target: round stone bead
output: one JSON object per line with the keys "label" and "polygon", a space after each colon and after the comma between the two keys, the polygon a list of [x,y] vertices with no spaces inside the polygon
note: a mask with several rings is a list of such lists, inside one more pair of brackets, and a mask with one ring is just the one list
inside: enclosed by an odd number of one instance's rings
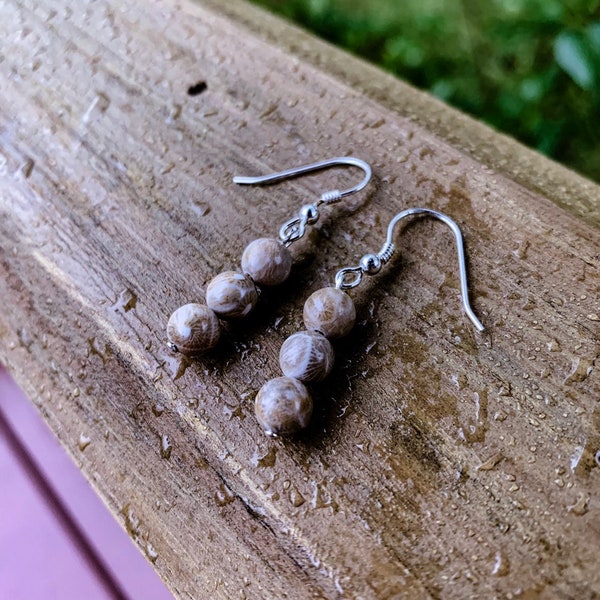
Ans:
{"label": "round stone bead", "polygon": [[167,336],[171,348],[184,354],[189,355],[198,354],[211,349],[216,345],[220,337],[220,323],[215,313],[205,305],[191,303],[180,307],[170,317],[167,326]]}
{"label": "round stone bead", "polygon": [[269,435],[282,435],[294,433],[308,425],[312,414],[313,402],[306,388],[299,380],[289,377],[279,377],[266,382],[259,391],[255,400],[255,410],[258,421]]}
{"label": "round stone bead", "polygon": [[231,271],[226,271],[213,278],[207,287],[206,294],[206,304],[219,316],[225,318],[238,318],[243,317],[250,313],[257,303],[258,299],[258,293],[254,282],[247,276]]}
{"label": "round stone bead", "polygon": [[336,338],[345,336],[352,330],[356,317],[356,312],[353,300],[344,292],[332,286],[315,291],[305,302],[303,316],[307,329],[319,331],[328,338]]}
{"label": "round stone bead", "polygon": [[316,331],[301,331],[287,338],[281,348],[279,358],[281,368],[284,375],[306,382],[317,382],[323,380],[330,372],[334,363],[334,350],[328,339],[322,334]]}
{"label": "round stone bead", "polygon": [[286,280],[289,276],[292,264],[292,256],[288,249],[278,240],[271,238],[262,238],[254,241],[249,244],[244,251],[242,257],[242,270],[252,278],[255,283],[259,285],[270,286],[278,285]]}

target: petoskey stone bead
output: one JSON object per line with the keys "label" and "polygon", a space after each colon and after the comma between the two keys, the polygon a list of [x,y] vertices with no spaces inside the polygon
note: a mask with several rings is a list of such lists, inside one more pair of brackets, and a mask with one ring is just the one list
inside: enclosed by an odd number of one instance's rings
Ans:
{"label": "petoskey stone bead", "polygon": [[243,274],[231,271],[226,271],[213,278],[207,287],[206,294],[206,303],[217,315],[223,318],[239,318],[244,317],[251,312],[256,305],[258,300],[258,292],[254,283],[251,278]]}
{"label": "petoskey stone bead", "polygon": [[260,238],[250,243],[243,252],[242,259],[242,270],[251,277],[256,284],[267,286],[274,286],[284,282],[289,276],[292,264],[292,256],[288,249],[278,240],[271,238]]}
{"label": "petoskey stone bead", "polygon": [[279,358],[281,368],[284,375],[295,378],[306,383],[321,381],[329,374],[333,366],[335,357],[333,347],[327,338],[317,331],[302,331],[292,335],[286,339],[281,348]]}
{"label": "petoskey stone bead", "polygon": [[348,294],[334,287],[327,287],[316,291],[305,301],[303,316],[307,329],[319,331],[328,338],[336,338],[346,336],[351,330],[357,317],[354,303]]}
{"label": "petoskey stone bead", "polygon": [[187,355],[192,355],[201,353],[211,349],[216,345],[220,337],[220,324],[216,315],[209,307],[199,304],[191,303],[180,307],[170,316],[167,326],[167,338],[172,349]]}
{"label": "petoskey stone bead", "polygon": [[307,389],[299,380],[289,377],[279,377],[266,382],[259,391],[255,400],[255,411],[258,421],[269,435],[281,435],[292,434],[307,426],[312,414],[313,402]]}

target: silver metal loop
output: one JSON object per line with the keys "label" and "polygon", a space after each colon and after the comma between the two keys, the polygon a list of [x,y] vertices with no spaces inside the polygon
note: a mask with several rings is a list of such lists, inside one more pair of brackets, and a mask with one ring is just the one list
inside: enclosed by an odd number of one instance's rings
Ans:
{"label": "silver metal loop", "polygon": [[342,290],[351,289],[356,287],[361,283],[363,276],[363,269],[359,266],[357,267],[351,267],[343,269],[337,272],[335,278],[335,288]]}
{"label": "silver metal loop", "polygon": [[[393,238],[396,225],[404,218],[416,215],[428,215],[438,219],[448,225],[454,234],[457,248],[461,289],[461,294],[463,309],[478,331],[482,332],[485,328],[475,314],[469,303],[466,264],[463,238],[459,227],[451,218],[444,214],[428,208],[410,208],[399,213],[388,223],[387,238],[378,255],[382,263],[389,261],[394,252]],[[340,289],[350,289],[360,284],[364,273],[369,274],[368,261],[361,261],[362,266],[351,267],[340,270],[335,277],[335,285]]]}
{"label": "silver metal loop", "polygon": [[279,237],[282,243],[287,247],[293,242],[299,239],[304,235],[306,226],[306,220],[301,217],[293,217],[281,226],[279,233]]}
{"label": "silver metal loop", "polygon": [[320,215],[316,204],[308,204],[301,207],[297,216],[289,220],[280,228],[279,233],[280,240],[286,247],[303,236],[306,229],[306,225],[310,225],[315,224],[318,220]]}

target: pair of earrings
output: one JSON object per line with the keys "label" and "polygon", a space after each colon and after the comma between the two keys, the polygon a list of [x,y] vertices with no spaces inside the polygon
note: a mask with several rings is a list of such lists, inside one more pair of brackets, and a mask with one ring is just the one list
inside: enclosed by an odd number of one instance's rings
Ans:
{"label": "pair of earrings", "polygon": [[[457,246],[462,304],[465,312],[480,333],[485,329],[469,305],[467,278],[463,239],[459,226],[447,215],[428,208],[412,208],[400,212],[389,223],[385,242],[378,253],[364,254],[358,265],[340,269],[335,276],[334,286],[317,290],[305,302],[303,316],[306,329],[288,337],[281,347],[279,361],[283,376],[270,380],[262,386],[255,399],[255,415],[269,436],[292,434],[308,426],[313,409],[313,401],[305,385],[322,381],[331,371],[334,361],[334,351],[330,340],[346,336],[354,326],[356,311],[353,300],[345,291],[357,287],[366,275],[375,276],[392,257],[395,251],[393,240],[395,228],[400,221],[410,216],[425,215],[441,220],[452,229]],[[242,257],[242,273],[225,272],[215,277],[207,286],[206,305],[188,304],[177,309],[170,317],[167,328],[168,344],[172,350],[196,355],[215,346],[220,336],[219,318],[244,318],[254,307],[258,299],[257,285],[270,286],[283,282],[289,275],[293,259],[287,247],[303,236],[306,226],[316,223],[319,217],[318,206],[337,202],[344,197],[364,189],[371,177],[371,167],[353,156],[332,159],[261,177],[235,177],[234,182],[241,184],[255,184],[268,183],[337,165],[349,165],[361,168],[365,174],[364,179],[356,186],[342,192],[335,190],[323,193],[317,202],[302,206],[297,217],[288,221],[281,227],[278,240],[267,238],[258,239],[247,246]]]}

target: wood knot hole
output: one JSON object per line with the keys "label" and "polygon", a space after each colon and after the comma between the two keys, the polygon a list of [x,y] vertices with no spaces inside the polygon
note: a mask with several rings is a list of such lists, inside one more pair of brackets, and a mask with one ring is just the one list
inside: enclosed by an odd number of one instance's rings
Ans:
{"label": "wood knot hole", "polygon": [[192,96],[196,96],[202,93],[207,89],[207,85],[205,81],[201,81],[189,87],[187,91],[188,95]]}

